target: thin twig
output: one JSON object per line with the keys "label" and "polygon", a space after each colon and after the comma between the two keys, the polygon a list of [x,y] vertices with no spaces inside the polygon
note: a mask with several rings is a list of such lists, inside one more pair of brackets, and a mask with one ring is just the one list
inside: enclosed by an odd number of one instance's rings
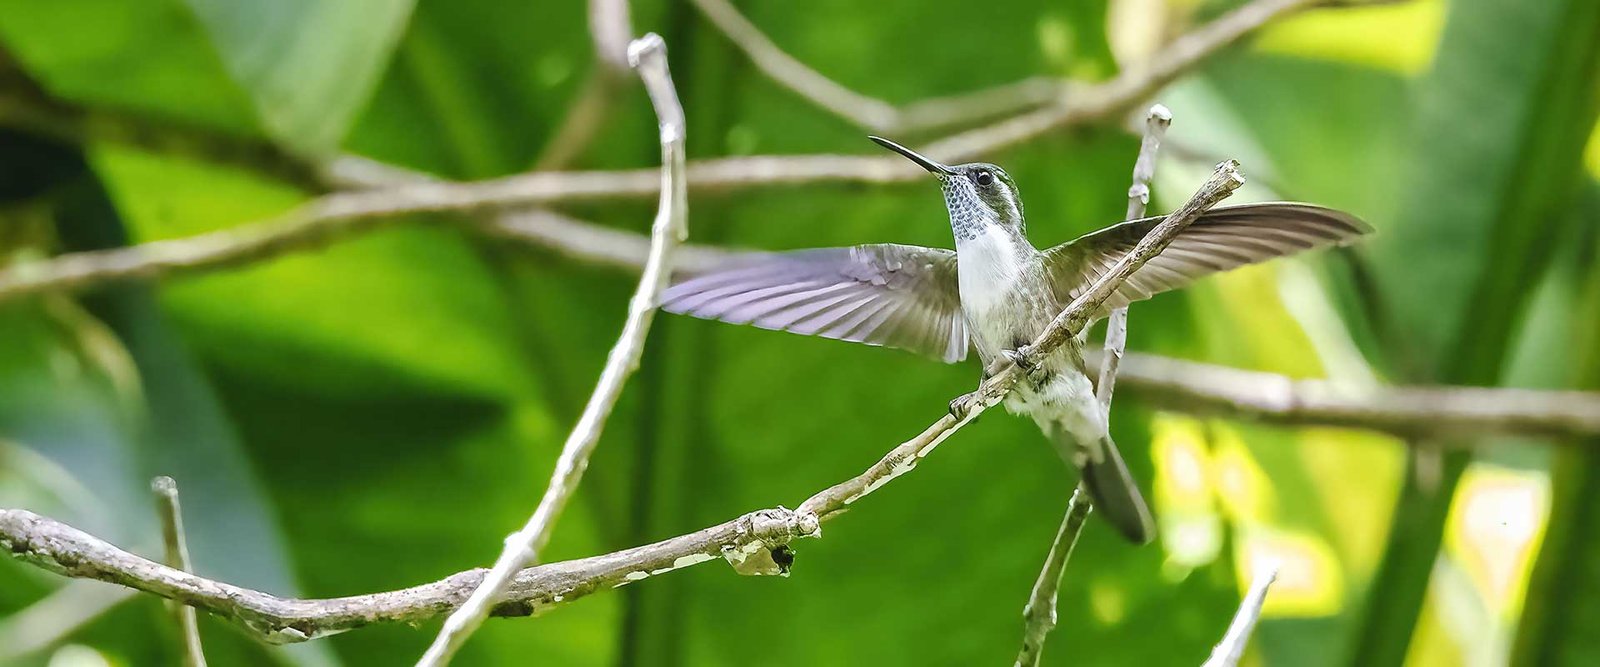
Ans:
{"label": "thin twig", "polygon": [[[1016,664],[1020,667],[1032,667],[1038,664],[1046,638],[1057,624],[1056,602],[1064,568],[1092,506],[1081,484],[1073,493],[1060,529],[1054,539],[1046,561],[1034,585],[1028,602],[1024,609],[1024,639]],[[1143,218],[1149,199],[1149,182],[1153,176],[1160,141],[1171,121],[1171,112],[1158,103],[1148,111],[1145,134],[1132,172],[1132,184],[1129,190],[1126,220]],[[1119,366],[1126,346],[1127,306],[1114,309],[1108,319],[1104,349],[1096,397],[1108,425],[1110,421],[1110,408]]]}
{"label": "thin twig", "polygon": [[[152,480],[151,488],[156,498],[162,525],[165,556],[167,566],[185,572],[193,572],[184,531],[176,482],[171,477],[159,476]],[[184,664],[188,667],[205,667],[206,663],[198,627],[195,608],[169,601],[168,606],[181,632],[184,646]]]}
{"label": "thin twig", "polygon": [[963,125],[1029,110],[1061,99],[1069,88],[1069,80],[1041,76],[961,94],[927,98],[898,106],[851,89],[827,77],[781,49],[728,0],[692,0],[701,13],[738,48],[769,78],[819,107],[861,128],[883,134],[904,135]]}
{"label": "thin twig", "polygon": [[563,169],[579,158],[605,126],[613,112],[615,100],[626,80],[608,68],[600,67],[589,74],[576,97],[567,107],[560,124],[540,151],[532,166],[533,171],[543,172]]}
{"label": "thin twig", "polygon": [[923,152],[948,161],[958,161],[1018,144],[1055,129],[1121,113],[1140,102],[1209,56],[1241,39],[1266,23],[1289,13],[1318,4],[1322,0],[1254,0],[1176,39],[1141,66],[1127,70],[1105,83],[1072,88],[1065,96],[1062,103],[1015,116],[995,124],[962,133],[928,145]]}
{"label": "thin twig", "polygon": [[1274,566],[1258,572],[1230,624],[1222,640],[1215,647],[1209,658],[1201,667],[1235,667],[1242,657],[1250,636],[1260,616],[1265,597],[1278,572],[1278,568]]}
{"label": "thin twig", "polygon": [[[784,51],[727,0],[692,0],[696,7],[770,79],[819,107],[861,128],[881,133],[905,135],[941,128],[954,127],[1049,106],[1065,107],[1073,104],[1072,97],[1079,94],[1094,95],[1097,89],[1074,84],[1071,80],[1041,76],[962,94],[921,100],[898,106],[854,90],[827,77]],[[1243,11],[1237,19],[1242,26],[1257,20],[1266,21],[1282,11],[1317,4],[1318,0],[1296,0],[1281,9],[1272,2],[1258,2],[1259,11]],[[1204,46],[1214,49],[1236,39],[1236,35]],[[1167,64],[1158,58],[1148,67],[1153,68]]]}
{"label": "thin twig", "polygon": [[[657,196],[661,187],[656,169],[616,171],[538,172],[467,183],[410,178],[397,185],[322,196],[279,218],[189,237],[152,242],[125,248],[67,254],[48,260],[19,264],[0,271],[0,302],[40,292],[77,290],[108,283],[229,267],[315,247],[330,240],[395,224],[400,216],[433,212],[470,212],[581,201]],[[1272,19],[1316,0],[1257,0],[1175,40],[1146,66],[1128,70],[1106,83],[1084,85],[1061,104],[932,143],[925,152],[941,159],[960,160],[1005,148],[1049,131],[1113,117],[1143,100],[1183,72]],[[693,191],[830,182],[898,183],[924,179],[927,174],[897,156],[794,155],[719,158],[688,163],[686,177]],[[363,178],[374,171],[363,167]]]}
{"label": "thin twig", "polygon": [[661,294],[668,283],[674,250],[687,234],[687,199],[684,178],[685,117],[668,69],[665,42],[652,32],[630,44],[628,57],[643,81],[658,116],[662,158],[660,203],[653,226],[651,254],[629,307],[629,315],[617,343],[613,346],[594,393],[565,443],[549,485],[535,512],[521,530],[507,538],[503,553],[467,601],[447,619],[438,636],[418,664],[429,666],[447,665],[454,651],[475,631],[520,570],[535,559],[549,539],[555,523],[578,486],[609,415],[625,383],[637,365]]}
{"label": "thin twig", "polygon": [[[487,236],[514,244],[552,251],[569,259],[635,271],[642,269],[650,250],[650,238],[639,233],[608,227],[572,218],[552,211],[536,210],[523,213],[504,213],[481,221],[477,230]],[[728,249],[684,243],[674,254],[673,267],[675,271],[693,272],[708,269],[727,261],[738,253]]]}
{"label": "thin twig", "polygon": [[[435,583],[397,591],[323,600],[292,600],[199,577],[134,556],[82,531],[27,511],[0,509],[0,549],[22,560],[63,575],[111,582],[191,605],[229,619],[272,643],[298,642],[383,622],[416,623],[443,615],[458,607],[486,579],[483,569],[464,572]],[[820,536],[820,523],[843,512],[849,505],[910,470],[948,436],[1004,396],[1019,374],[1010,366],[981,384],[977,407],[960,420],[948,413],[915,437],[899,445],[861,474],[812,495],[795,510],[777,508],[755,512],[701,531],[610,554],[520,570],[488,613],[495,615],[532,615],[594,593],[720,557],[737,564],[761,552],[769,554],[795,538]],[[1162,222],[1125,257],[1058,316],[1024,354],[1047,355],[1083,327],[1083,322],[1116,288],[1190,222],[1243,182],[1231,164],[1222,165],[1194,199]]]}
{"label": "thin twig", "polygon": [[[1157,103],[1149,109],[1140,148],[1132,173],[1132,183],[1128,192],[1128,203],[1125,219],[1132,220],[1144,217],[1150,197],[1149,183],[1153,177],[1161,142],[1172,120],[1171,111],[1162,105]],[[1098,400],[1109,421],[1109,414],[1119,367],[1125,353],[1128,309],[1124,306],[1113,310],[1108,319],[1099,379],[1096,387]]]}
{"label": "thin twig", "polygon": [[859,126],[883,132],[895,131],[899,125],[899,112],[894,106],[881,100],[858,93],[829,79],[783,51],[730,3],[725,0],[691,0],[701,13],[739,48],[767,76],[826,110]]}
{"label": "thin twig", "polygon": [[596,56],[596,66],[590,73],[575,100],[568,106],[561,124],[546,143],[534,164],[534,171],[544,171],[562,169],[578,157],[592,142],[613,112],[617,95],[621,92],[629,72],[627,49],[633,34],[628,0],[589,0],[587,18]]}
{"label": "thin twig", "polygon": [[1064,518],[1049,552],[1044,566],[1031,591],[1029,600],[1024,609],[1024,639],[1015,664],[1019,667],[1033,667],[1038,665],[1046,638],[1057,624],[1057,597],[1062,574],[1092,507],[1081,485],[1072,493]]}
{"label": "thin twig", "polygon": [[629,53],[634,36],[628,0],[589,0],[587,19],[598,62],[604,68],[619,75],[626,75],[632,68]]}

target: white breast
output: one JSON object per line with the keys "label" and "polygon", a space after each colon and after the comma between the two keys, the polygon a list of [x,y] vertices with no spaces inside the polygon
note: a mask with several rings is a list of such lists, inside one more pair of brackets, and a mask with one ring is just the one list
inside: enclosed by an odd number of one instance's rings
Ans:
{"label": "white breast", "polygon": [[995,226],[985,226],[985,230],[972,240],[958,240],[957,245],[960,295],[963,308],[972,319],[1001,304],[1003,299],[1015,293],[1015,285],[1022,275],[1023,256],[1014,239]]}

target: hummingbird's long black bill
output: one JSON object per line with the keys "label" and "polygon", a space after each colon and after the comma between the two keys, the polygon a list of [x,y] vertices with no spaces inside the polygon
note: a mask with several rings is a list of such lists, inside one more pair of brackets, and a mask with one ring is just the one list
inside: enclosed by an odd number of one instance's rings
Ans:
{"label": "hummingbird's long black bill", "polygon": [[900,154],[932,173],[939,175],[952,175],[956,172],[948,166],[925,157],[895,142],[876,136],[867,137],[882,146]]}

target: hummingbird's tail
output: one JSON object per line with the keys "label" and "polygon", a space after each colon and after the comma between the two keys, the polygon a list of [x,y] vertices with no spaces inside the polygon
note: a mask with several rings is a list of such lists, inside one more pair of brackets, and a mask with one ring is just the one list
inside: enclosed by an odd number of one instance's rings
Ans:
{"label": "hummingbird's tail", "polygon": [[1082,467],[1082,480],[1095,504],[1118,532],[1135,544],[1146,544],[1154,538],[1154,524],[1150,511],[1135,482],[1131,476],[1114,442],[1107,436],[1100,439],[1098,447],[1105,455],[1099,462],[1087,461]]}
{"label": "hummingbird's tail", "polygon": [[1093,443],[1080,443],[1063,427],[1044,428],[1063,456],[1078,466],[1081,471],[1083,484],[1099,511],[1119,533],[1131,542],[1142,545],[1153,540],[1155,529],[1151,513],[1115,444],[1108,435],[1101,436]]}

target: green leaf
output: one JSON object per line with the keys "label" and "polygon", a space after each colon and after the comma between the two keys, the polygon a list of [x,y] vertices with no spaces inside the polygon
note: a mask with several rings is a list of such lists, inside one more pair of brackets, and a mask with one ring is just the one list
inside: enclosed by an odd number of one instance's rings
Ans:
{"label": "green leaf", "polygon": [[[1600,540],[1595,537],[1596,526],[1600,526],[1600,458],[1591,449],[1599,443],[1590,439],[1572,443],[1555,453],[1551,465],[1551,508],[1546,533],[1531,575],[1511,657],[1512,665],[1584,665],[1600,659],[1600,643],[1589,629],[1600,620],[1600,579],[1592,566],[1600,557]],[[1565,262],[1549,276],[1550,281],[1567,287],[1555,307],[1559,309],[1564,329],[1539,341],[1546,355],[1577,374],[1570,381],[1575,386],[1592,390],[1600,387],[1600,356],[1593,351],[1600,348],[1600,270],[1596,270],[1595,253],[1600,251],[1600,238],[1591,227],[1571,247]],[[1600,190],[1592,181],[1587,188],[1585,205],[1574,211],[1574,219],[1592,220],[1600,203]],[[1575,360],[1567,355],[1570,350],[1585,350]]]}
{"label": "green leaf", "polygon": [[270,134],[287,145],[308,151],[326,152],[336,148],[376,85],[411,12],[414,0],[275,0],[267,3],[248,0],[185,0],[194,11],[233,77],[250,93]]}
{"label": "green leaf", "polygon": [[29,0],[0,0],[0,38],[29,74],[54,95],[90,106],[105,106],[147,113],[157,117],[184,120],[243,134],[259,134],[257,116],[249,95],[233,81],[193,14],[178,0],[76,0],[40,3]]}
{"label": "green leaf", "polygon": [[[1454,4],[1433,72],[1419,85],[1413,151],[1398,223],[1374,243],[1375,269],[1414,367],[1400,369],[1405,377],[1490,385],[1500,376],[1510,339],[1536,276],[1544,270],[1553,246],[1548,241],[1561,226],[1581,175],[1581,150],[1596,118],[1596,91],[1600,84],[1600,6],[1585,1],[1528,3],[1509,1]],[[1425,487],[1414,461],[1396,513],[1385,561],[1374,582],[1353,657],[1358,665],[1398,665],[1404,660],[1438,552],[1442,529],[1456,484],[1471,457],[1464,450],[1447,453]]]}

